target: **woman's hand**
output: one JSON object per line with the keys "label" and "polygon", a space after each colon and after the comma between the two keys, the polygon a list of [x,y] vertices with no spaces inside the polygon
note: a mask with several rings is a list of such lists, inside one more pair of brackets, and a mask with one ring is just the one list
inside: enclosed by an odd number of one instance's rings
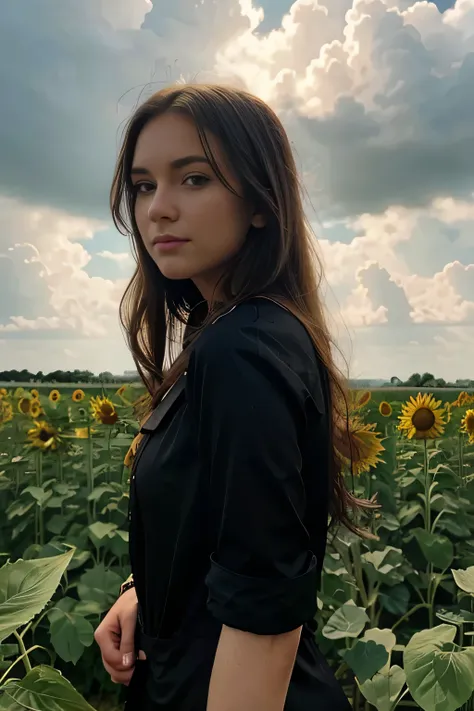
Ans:
{"label": "woman's hand", "polygon": [[96,630],[94,637],[100,648],[104,666],[114,683],[128,685],[133,674],[136,656],[135,651],[135,631],[137,619],[137,598],[135,589],[131,588],[121,595]]}

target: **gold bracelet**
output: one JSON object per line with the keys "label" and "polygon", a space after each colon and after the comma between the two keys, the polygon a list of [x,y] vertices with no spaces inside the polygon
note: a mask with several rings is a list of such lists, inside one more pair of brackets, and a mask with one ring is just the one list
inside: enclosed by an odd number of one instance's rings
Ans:
{"label": "gold bracelet", "polygon": [[122,584],[120,588],[120,596],[125,592],[133,587],[134,587],[134,583],[133,574],[131,574]]}

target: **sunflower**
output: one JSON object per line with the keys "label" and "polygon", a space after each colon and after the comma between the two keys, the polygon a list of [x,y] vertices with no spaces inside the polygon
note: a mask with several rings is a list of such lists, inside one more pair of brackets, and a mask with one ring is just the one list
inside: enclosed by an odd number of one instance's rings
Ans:
{"label": "sunflower", "polygon": [[37,419],[42,413],[43,415],[43,411],[40,404],[38,400],[34,399],[33,399],[30,404],[30,411],[29,413],[33,419]]}
{"label": "sunflower", "polygon": [[39,399],[39,391],[37,389],[33,389],[30,391],[31,397],[35,399]]}
{"label": "sunflower", "polygon": [[135,437],[131,444],[131,445],[125,456],[124,461],[124,466],[131,468],[134,459],[139,445],[143,437],[143,434],[139,432]]}
{"label": "sunflower", "polygon": [[351,416],[349,420],[348,436],[349,436],[350,447],[346,451],[348,456],[340,455],[341,459],[348,467],[352,466],[353,471],[355,475],[359,475],[364,472],[368,472],[373,467],[383,461],[379,456],[381,452],[385,450],[380,440],[380,433],[375,431],[376,424],[366,424],[357,416]]}
{"label": "sunflower", "polygon": [[139,398],[132,403],[134,410],[134,414],[141,426],[144,421],[148,416],[151,412],[152,399],[150,394],[147,392],[142,394]]}
{"label": "sunflower", "polygon": [[50,392],[48,397],[51,402],[55,402],[54,403],[59,401],[61,397],[59,390],[55,389],[54,389]]}
{"label": "sunflower", "polygon": [[22,397],[18,402],[18,409],[21,414],[25,414],[26,415],[30,414],[31,408],[31,401],[30,399],[26,397]]}
{"label": "sunflower", "polygon": [[458,398],[452,403],[452,407],[463,407],[469,404],[474,403],[474,396],[470,396],[467,392],[463,391],[458,395]]}
{"label": "sunflower", "polygon": [[442,401],[436,401],[432,394],[424,394],[418,393],[416,399],[411,396],[410,401],[402,406],[402,413],[399,417],[400,422],[397,428],[406,434],[409,439],[413,438],[418,439],[435,439],[444,433],[444,411],[440,406]]}
{"label": "sunflower", "polygon": [[450,423],[452,416],[452,404],[448,402],[444,402],[444,410],[446,418],[446,423]]}
{"label": "sunflower", "polygon": [[3,397],[8,397],[8,393],[7,389],[3,388],[0,388],[0,399],[5,398]]}
{"label": "sunflower", "polygon": [[6,400],[2,399],[0,402],[0,426],[7,423],[13,419],[13,408],[10,402]]}
{"label": "sunflower", "polygon": [[83,390],[79,389],[78,389],[73,392],[72,396],[72,400],[75,402],[80,402],[85,398],[85,394]]}
{"label": "sunflower", "polygon": [[[87,427],[82,427],[80,428],[75,428],[75,437],[83,439],[81,438],[87,439],[89,436],[89,431]],[[97,430],[91,427],[90,432],[91,434],[95,433]]]}
{"label": "sunflower", "polygon": [[91,397],[90,401],[92,413],[95,419],[103,424],[112,425],[116,423],[118,419],[118,414],[113,403],[106,397],[96,396],[98,397]]}
{"label": "sunflower", "polygon": [[349,403],[350,411],[354,412],[362,408],[368,404],[371,399],[371,391],[351,391],[350,394]]}
{"label": "sunflower", "polygon": [[379,406],[379,411],[382,416],[386,417],[390,417],[392,414],[392,409],[391,405],[387,402],[386,401],[382,401]]}
{"label": "sunflower", "polygon": [[474,409],[468,409],[466,412],[464,417],[461,422],[461,432],[465,433],[469,435],[469,443],[474,445]]}
{"label": "sunflower", "polygon": [[32,447],[37,447],[44,450],[50,449],[54,450],[57,449],[60,439],[58,431],[45,421],[35,421],[35,427],[28,431],[28,439],[30,439]]}

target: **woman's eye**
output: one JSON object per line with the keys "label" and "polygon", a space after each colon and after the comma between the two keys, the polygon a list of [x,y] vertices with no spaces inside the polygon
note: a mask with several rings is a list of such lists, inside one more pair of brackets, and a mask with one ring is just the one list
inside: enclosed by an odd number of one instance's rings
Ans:
{"label": "woman's eye", "polygon": [[208,182],[209,182],[209,178],[203,175],[199,175],[198,174],[194,175],[191,175],[186,177],[184,181],[184,183],[190,185],[194,187],[199,187],[203,185]]}
{"label": "woman's eye", "polygon": [[138,183],[134,184],[133,188],[135,193],[138,194],[145,194],[154,190],[154,186],[150,183],[146,182],[141,182],[143,183]]}

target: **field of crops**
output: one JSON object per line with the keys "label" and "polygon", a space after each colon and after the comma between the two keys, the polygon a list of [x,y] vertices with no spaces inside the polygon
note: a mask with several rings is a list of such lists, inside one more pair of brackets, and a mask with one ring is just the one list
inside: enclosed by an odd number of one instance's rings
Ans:
{"label": "field of crops", "polygon": [[[373,537],[362,539],[341,530],[332,532],[319,593],[318,642],[357,711],[390,711],[406,707],[435,711],[474,710],[474,396],[459,391],[420,395],[394,390],[352,393],[350,433],[359,455],[346,479],[357,495],[376,498],[380,505],[365,523]],[[102,668],[92,631],[116,598],[120,584],[128,576],[127,545],[128,477],[133,451],[129,449],[138,428],[142,391],[128,384],[116,390],[94,394],[80,388],[0,389],[0,498],[1,502],[0,549],[5,565],[0,570],[0,711],[26,708],[50,711],[52,697],[64,711],[111,708],[119,703],[118,691]]]}

